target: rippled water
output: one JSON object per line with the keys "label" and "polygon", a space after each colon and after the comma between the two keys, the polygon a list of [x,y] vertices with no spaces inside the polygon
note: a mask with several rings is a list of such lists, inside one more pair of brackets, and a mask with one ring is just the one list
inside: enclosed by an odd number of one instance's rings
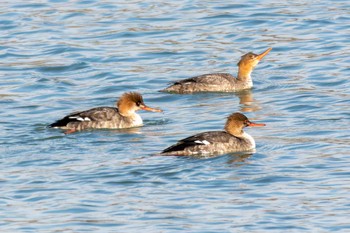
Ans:
{"label": "rippled water", "polygon": [[[104,1],[90,0],[80,1],[4,1],[0,3],[0,121],[1,165],[0,226],[1,232],[280,232],[318,232],[349,231],[350,151],[349,109],[350,103],[350,29],[349,2],[344,0],[326,1],[244,1],[240,3],[217,1]],[[182,138],[198,132],[222,129],[226,116],[240,110],[253,120],[266,123],[268,127],[246,130],[256,138],[257,148],[255,154],[231,154],[205,159],[151,156]],[[73,111],[99,106],[113,105],[116,99],[125,91],[140,91],[148,105],[162,108],[164,113],[141,112],[145,127],[131,130],[97,130],[65,135],[59,130],[47,129],[46,125]],[[254,86],[253,90],[240,93],[180,95],[173,95],[157,92],[171,81],[210,72],[237,72],[236,65],[241,55],[250,51],[261,52],[269,47],[274,47],[253,72]]]}

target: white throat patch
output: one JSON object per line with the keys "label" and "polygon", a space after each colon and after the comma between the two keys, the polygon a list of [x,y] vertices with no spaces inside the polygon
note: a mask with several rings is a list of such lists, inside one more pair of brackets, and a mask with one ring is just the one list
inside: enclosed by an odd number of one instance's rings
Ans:
{"label": "white throat patch", "polygon": [[242,136],[244,138],[249,141],[252,145],[252,149],[256,147],[256,144],[254,138],[250,135],[248,133],[244,132]]}

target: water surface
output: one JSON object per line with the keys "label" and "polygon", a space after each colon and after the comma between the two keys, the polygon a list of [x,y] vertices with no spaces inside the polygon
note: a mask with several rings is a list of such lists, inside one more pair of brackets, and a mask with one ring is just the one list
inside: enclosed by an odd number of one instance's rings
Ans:
{"label": "water surface", "polygon": [[[47,1],[7,1],[0,3],[0,113],[1,173],[0,220],[1,232],[190,232],[349,232],[350,150],[349,112],[350,100],[350,40],[349,1],[247,1],[239,3],[216,1],[70,1],[51,0]],[[222,129],[227,115],[237,111],[244,112],[251,120],[267,123],[266,127],[246,130],[257,140],[256,153],[229,154],[203,159],[152,156],[182,138],[198,132]],[[140,112],[146,126],[131,130],[97,130],[65,135],[59,130],[47,129],[46,125],[71,112],[98,106],[113,106],[118,97],[126,91],[138,91],[143,94],[146,104],[164,109],[164,113]],[[260,53],[269,47],[274,48],[253,71],[254,86],[252,90],[239,93],[173,95],[157,92],[171,81],[211,72],[237,73],[236,64],[242,55],[250,51]]]}

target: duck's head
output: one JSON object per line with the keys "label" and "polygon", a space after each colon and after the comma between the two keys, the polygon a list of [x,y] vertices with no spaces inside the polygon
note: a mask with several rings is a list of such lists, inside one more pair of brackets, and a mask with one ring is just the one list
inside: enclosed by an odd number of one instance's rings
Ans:
{"label": "duck's head", "polygon": [[237,112],[230,115],[227,119],[225,126],[225,131],[231,134],[232,135],[239,137],[240,136],[244,133],[243,130],[243,128],[248,127],[254,127],[265,126],[265,124],[259,123],[255,123],[250,121],[246,116],[242,114]]}
{"label": "duck's head", "polygon": [[135,111],[142,110],[150,111],[155,112],[162,112],[162,110],[149,107],[144,103],[143,98],[141,94],[137,92],[127,92],[122,95],[117,103],[117,106],[121,115],[126,116],[132,115]]}
{"label": "duck's head", "polygon": [[270,52],[272,48],[269,48],[264,52],[260,54],[257,54],[250,52],[242,56],[240,61],[237,64],[240,69],[243,69],[252,70],[263,58],[264,57]]}

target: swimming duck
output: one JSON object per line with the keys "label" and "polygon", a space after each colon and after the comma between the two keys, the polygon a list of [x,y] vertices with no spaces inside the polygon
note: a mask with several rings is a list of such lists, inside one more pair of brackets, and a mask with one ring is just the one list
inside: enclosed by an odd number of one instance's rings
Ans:
{"label": "swimming duck", "polygon": [[186,138],[178,141],[177,143],[163,150],[159,155],[189,156],[198,156],[212,154],[223,154],[227,153],[247,151],[251,150],[255,148],[255,141],[252,136],[242,130],[244,129],[242,128],[250,126],[250,127],[265,126],[265,124],[259,123],[254,123],[250,121],[246,116],[240,113],[234,113],[229,116],[227,120],[223,131],[212,131],[200,133]]}
{"label": "swimming duck", "polygon": [[226,73],[218,73],[206,74],[182,80],[176,81],[171,85],[164,89],[160,91],[164,92],[169,92],[173,93],[186,94],[198,92],[233,92],[251,88],[253,87],[253,82],[251,76],[251,74],[256,65],[260,62],[262,58],[268,54],[273,48],[269,48],[262,53],[258,55],[254,53],[250,52],[242,56],[240,61],[238,63],[238,73],[236,78],[230,74]]}
{"label": "swimming duck", "polygon": [[87,110],[86,111],[76,112],[70,114],[50,125],[48,127],[56,128],[60,128],[66,130],[64,134],[68,134],[87,129],[97,129],[102,128],[115,129],[128,128],[142,126],[143,124],[142,118],[135,111],[142,110],[157,112],[162,112],[162,110],[149,107],[144,104],[143,98],[141,94],[136,92],[127,92],[122,95],[117,103],[117,107],[98,107]]}

